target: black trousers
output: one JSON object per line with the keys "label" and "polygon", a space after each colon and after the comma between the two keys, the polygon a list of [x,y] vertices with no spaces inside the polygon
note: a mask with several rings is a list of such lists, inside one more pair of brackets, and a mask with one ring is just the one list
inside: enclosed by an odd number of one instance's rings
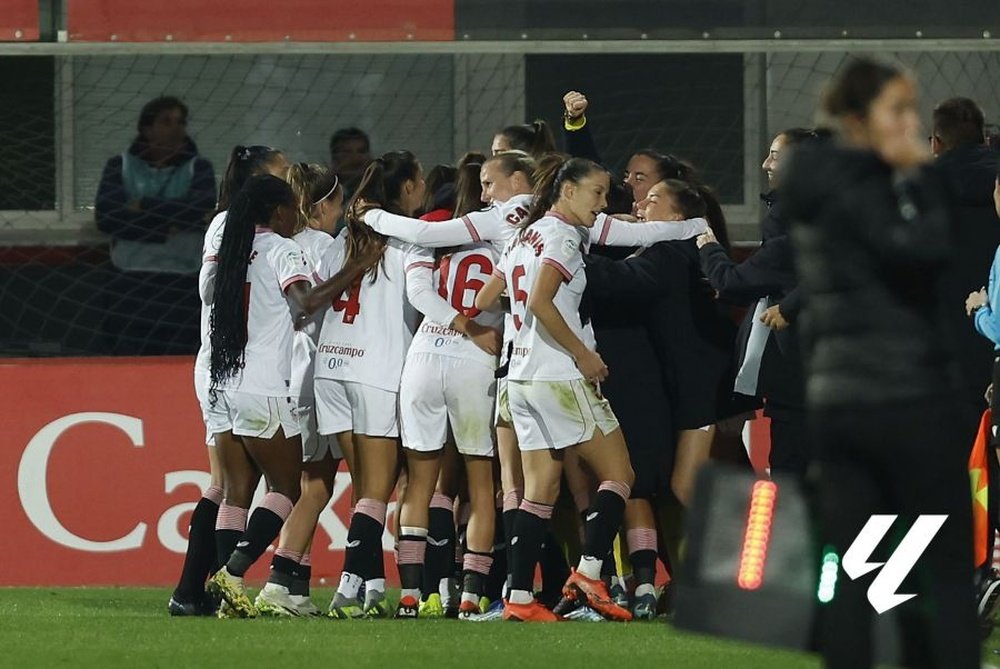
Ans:
{"label": "black trousers", "polygon": [[[817,502],[820,538],[842,557],[873,513],[899,514],[889,534],[897,543],[919,514],[945,514],[949,517],[915,565],[898,592],[918,595],[897,607],[904,651],[904,667],[979,668],[980,662],[973,580],[971,501],[967,465],[969,447],[956,406],[943,398],[874,406],[844,406],[811,410],[810,425],[818,463]],[[835,599],[823,607],[820,635],[821,650],[828,667],[857,669],[873,665],[872,621],[876,614],[867,598],[867,590],[879,572],[878,568],[853,581],[840,571]],[[884,563],[896,544],[881,546],[874,559]]]}
{"label": "black trousers", "polygon": [[765,415],[771,420],[770,427],[771,448],[769,458],[769,466],[772,473],[783,473],[804,476],[810,460],[809,435],[804,408],[783,405],[768,399],[765,408]]}

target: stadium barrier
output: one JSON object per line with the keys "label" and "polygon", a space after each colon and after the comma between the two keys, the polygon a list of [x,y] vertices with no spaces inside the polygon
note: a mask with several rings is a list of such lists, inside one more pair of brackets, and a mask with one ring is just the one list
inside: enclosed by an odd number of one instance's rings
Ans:
{"label": "stadium barrier", "polygon": [[[156,358],[103,358],[15,359],[0,361],[0,387],[5,389],[3,400],[7,440],[0,452],[0,469],[5,479],[0,487],[0,508],[10,511],[4,534],[7,549],[0,585],[40,586],[113,585],[169,585],[177,578],[185,550],[189,515],[209,481],[202,420],[194,393],[191,357],[160,357]],[[344,469],[338,476],[331,506],[321,515],[313,556],[313,574],[319,579],[339,576],[347,532],[351,494],[349,477]],[[389,580],[396,578],[391,534],[383,536]],[[264,559],[249,574],[251,581],[265,580],[269,561]],[[752,437],[758,447],[762,445],[755,429]],[[395,503],[389,505],[390,525]]]}

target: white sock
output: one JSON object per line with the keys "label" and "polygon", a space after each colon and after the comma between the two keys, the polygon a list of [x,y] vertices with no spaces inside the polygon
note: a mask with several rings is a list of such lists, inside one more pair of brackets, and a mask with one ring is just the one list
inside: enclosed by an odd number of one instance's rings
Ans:
{"label": "white sock", "polygon": [[343,597],[349,599],[356,599],[363,580],[360,576],[344,572],[341,577],[337,592]]}
{"label": "white sock", "polygon": [[509,593],[508,601],[512,604],[530,604],[533,600],[533,595],[530,591],[512,589]]}
{"label": "white sock", "polygon": [[366,593],[377,592],[385,594],[385,578],[378,578],[376,579],[369,579],[365,581],[366,589]]}
{"label": "white sock", "polygon": [[442,603],[446,606],[450,603],[450,594],[449,579],[448,577],[440,579],[439,584],[439,594],[442,600]]}
{"label": "white sock", "polygon": [[478,605],[479,600],[479,596],[474,593],[463,592],[461,599],[462,602],[470,602]]}
{"label": "white sock", "polygon": [[603,564],[603,560],[594,557],[586,556],[581,556],[577,569],[578,572],[590,579],[600,579],[601,575],[601,571]]}
{"label": "white sock", "polygon": [[639,597],[647,595],[655,595],[655,586],[652,584],[641,584],[636,587],[635,594],[636,597]]}

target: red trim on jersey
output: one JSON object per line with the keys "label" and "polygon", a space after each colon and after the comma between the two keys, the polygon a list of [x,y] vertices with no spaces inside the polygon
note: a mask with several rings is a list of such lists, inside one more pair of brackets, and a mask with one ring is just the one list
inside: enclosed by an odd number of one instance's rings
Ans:
{"label": "red trim on jersey", "polygon": [[564,215],[560,213],[553,210],[547,210],[544,215],[546,217],[552,217],[556,218],[565,223],[569,225],[573,225]]}
{"label": "red trim on jersey", "polygon": [[494,267],[492,275],[494,277],[504,280],[506,279],[505,274],[499,269],[495,267]]}
{"label": "red trim on jersey", "polygon": [[203,262],[217,262],[218,259],[216,255],[211,255],[204,258]]}
{"label": "red trim on jersey", "polygon": [[608,236],[610,231],[611,223],[611,217],[606,216],[604,220],[604,224],[601,232],[599,238],[599,245],[605,245]]}
{"label": "red trim on jersey", "polygon": [[260,234],[275,233],[272,229],[265,227],[260,226],[256,226],[255,229],[255,234]]}
{"label": "red trim on jersey", "polygon": [[557,261],[551,258],[543,258],[541,262],[551,266],[558,270],[563,276],[565,281],[568,282],[572,280],[572,275],[567,269],[567,268]]}
{"label": "red trim on jersey", "polygon": [[299,281],[305,281],[309,283],[310,279],[308,275],[301,274],[299,275],[295,275],[291,277],[282,283],[281,288],[283,292],[287,290],[288,286]]}
{"label": "red trim on jersey", "polygon": [[466,225],[473,242],[480,242],[481,238],[479,234],[468,215],[464,215],[461,219]]}
{"label": "red trim on jersey", "polygon": [[434,263],[427,261],[415,261],[407,266],[405,271],[408,272],[415,268],[425,268],[434,269]]}
{"label": "red trim on jersey", "polygon": [[318,284],[322,283],[323,281],[316,271],[314,271],[312,275],[315,283]]}

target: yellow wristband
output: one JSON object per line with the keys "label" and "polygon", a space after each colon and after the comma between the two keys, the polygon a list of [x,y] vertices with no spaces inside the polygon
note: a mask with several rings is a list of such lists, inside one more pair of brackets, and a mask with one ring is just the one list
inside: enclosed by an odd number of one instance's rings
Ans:
{"label": "yellow wristband", "polygon": [[564,116],[564,128],[568,131],[575,131],[579,130],[585,126],[587,121],[585,115],[581,115],[578,119],[571,119],[567,116]]}

